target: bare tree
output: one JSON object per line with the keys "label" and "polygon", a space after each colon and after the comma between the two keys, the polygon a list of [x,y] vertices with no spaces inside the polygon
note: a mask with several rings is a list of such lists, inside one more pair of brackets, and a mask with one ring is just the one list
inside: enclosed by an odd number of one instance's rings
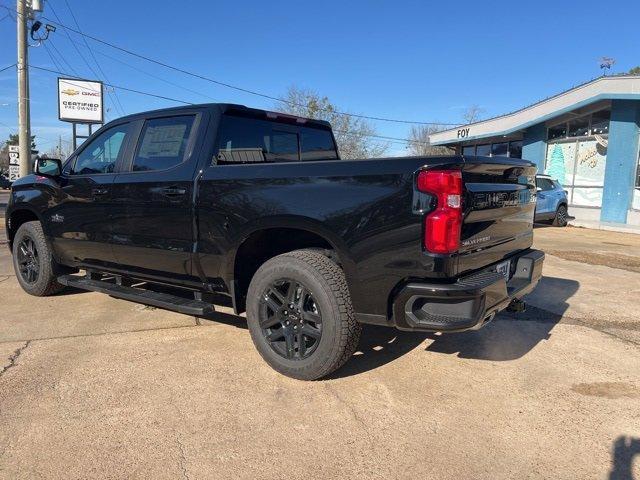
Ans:
{"label": "bare tree", "polygon": [[366,120],[339,114],[340,109],[325,96],[320,96],[316,91],[290,86],[286,93],[274,107],[277,111],[298,116],[324,120],[331,123],[341,157],[346,159],[380,157],[389,149],[389,144],[375,139],[369,136],[377,134],[375,128]]}
{"label": "bare tree", "polygon": [[410,154],[418,156],[435,155],[453,155],[453,150],[445,146],[436,146],[430,144],[430,136],[432,134],[446,129],[444,126],[435,124],[433,125],[426,125],[412,126],[409,133],[409,138],[410,142],[407,147]]}
{"label": "bare tree", "polygon": [[476,104],[472,104],[463,112],[462,117],[465,124],[468,124],[476,122],[480,120],[482,115],[485,111],[480,106]]}

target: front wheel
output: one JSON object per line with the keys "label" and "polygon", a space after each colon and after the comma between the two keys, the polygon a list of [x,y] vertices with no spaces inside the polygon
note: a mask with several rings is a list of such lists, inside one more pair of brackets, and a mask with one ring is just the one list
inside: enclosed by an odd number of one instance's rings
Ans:
{"label": "front wheel", "polygon": [[314,380],[325,376],[342,366],[354,353],[360,336],[361,326],[356,320],[344,273],[340,267],[323,253],[313,250],[298,250],[277,256],[264,263],[255,274],[249,286],[247,302],[247,320],[253,342],[263,359],[275,370],[289,377],[304,380]]}
{"label": "front wheel", "polygon": [[564,227],[568,224],[568,211],[566,205],[560,205],[557,209],[553,222],[553,226]]}
{"label": "front wheel", "polygon": [[57,282],[55,273],[56,265],[45,237],[40,222],[32,221],[23,224],[19,227],[13,241],[13,262],[17,280],[25,292],[35,296],[49,296],[62,290],[65,287]]}

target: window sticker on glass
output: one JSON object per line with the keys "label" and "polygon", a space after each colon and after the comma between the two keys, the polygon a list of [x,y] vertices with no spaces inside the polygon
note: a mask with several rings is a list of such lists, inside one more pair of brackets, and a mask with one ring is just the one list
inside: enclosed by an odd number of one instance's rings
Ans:
{"label": "window sticker on glass", "polygon": [[142,144],[138,156],[147,158],[152,157],[173,157],[178,156],[187,128],[186,124],[178,124],[174,125],[166,125],[151,127],[148,128],[144,136]]}

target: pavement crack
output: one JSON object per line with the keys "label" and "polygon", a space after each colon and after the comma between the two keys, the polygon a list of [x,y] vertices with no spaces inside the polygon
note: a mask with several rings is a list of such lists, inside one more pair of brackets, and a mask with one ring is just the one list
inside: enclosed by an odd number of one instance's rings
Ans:
{"label": "pavement crack", "polygon": [[150,332],[168,330],[173,330],[193,328],[196,326],[194,325],[179,325],[175,326],[159,327],[127,330],[108,332],[102,332],[83,334],[76,334],[56,336],[46,337],[41,337],[29,339],[20,339],[0,341],[0,344],[7,343],[11,343],[21,341],[31,342],[32,341],[44,341],[80,338],[95,337],[117,335],[135,333]]}
{"label": "pavement crack", "polygon": [[367,440],[371,448],[371,449],[375,448],[375,444],[367,423],[359,414],[356,410],[353,405],[344,400],[338,393],[331,385],[331,384],[326,381],[323,384],[326,390],[340,403],[348,409],[355,421],[361,425],[367,438]]}
{"label": "pavement crack", "polygon": [[189,480],[189,477],[186,466],[186,457],[184,447],[180,439],[180,435],[176,432],[175,438],[180,452],[180,457],[179,466],[181,470],[182,476],[184,479]]}
{"label": "pavement crack", "polygon": [[9,357],[9,363],[0,370],[0,377],[7,371],[17,365],[16,364],[17,360],[24,350],[28,347],[32,340],[27,340],[24,345],[16,349]]}

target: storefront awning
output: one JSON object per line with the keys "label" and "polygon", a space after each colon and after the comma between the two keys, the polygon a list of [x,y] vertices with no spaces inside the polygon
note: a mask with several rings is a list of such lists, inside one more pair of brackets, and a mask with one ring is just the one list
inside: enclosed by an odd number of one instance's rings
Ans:
{"label": "storefront awning", "polygon": [[623,99],[640,100],[640,76],[622,75],[618,76],[604,76],[508,114],[436,133],[430,135],[430,144],[435,145],[445,145],[502,135],[507,135],[545,121],[571,111],[602,100]]}

